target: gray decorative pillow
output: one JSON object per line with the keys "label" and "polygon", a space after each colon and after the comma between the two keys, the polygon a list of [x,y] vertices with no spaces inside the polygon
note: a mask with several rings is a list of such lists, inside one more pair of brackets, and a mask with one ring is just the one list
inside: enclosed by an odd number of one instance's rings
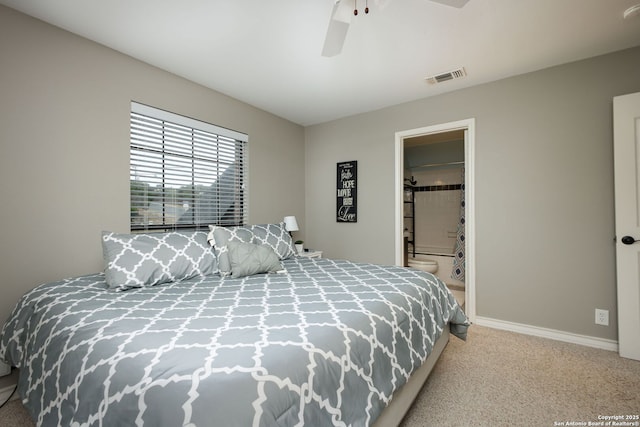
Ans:
{"label": "gray decorative pillow", "polygon": [[217,272],[217,262],[212,250],[207,241],[207,233],[198,231],[183,232],[155,233],[145,234],[118,234],[110,232],[102,232],[103,257],[105,262],[105,278],[109,287],[118,290],[124,290],[132,288],[152,286],[163,283],[177,281],[194,277],[210,275]]}
{"label": "gray decorative pillow", "polygon": [[289,258],[296,254],[291,236],[286,229],[284,222],[277,224],[263,224],[250,226],[253,233],[253,243],[263,245],[268,245],[275,251],[279,258],[281,260]]}
{"label": "gray decorative pillow", "polygon": [[251,243],[253,238],[253,234],[249,227],[223,227],[210,225],[209,242],[214,247],[214,251],[217,259],[219,272],[222,277],[227,276],[231,274],[231,267],[228,254],[228,243],[232,241],[237,241],[247,243]]}
{"label": "gray decorative pillow", "polygon": [[270,246],[266,246],[236,241],[230,241],[228,244],[228,251],[231,267],[231,277],[236,278],[257,274],[284,271],[284,270],[277,255]]}

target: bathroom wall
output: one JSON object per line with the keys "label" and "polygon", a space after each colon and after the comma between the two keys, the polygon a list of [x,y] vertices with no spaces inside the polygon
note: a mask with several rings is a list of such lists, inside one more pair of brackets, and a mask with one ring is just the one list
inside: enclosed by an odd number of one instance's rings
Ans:
{"label": "bathroom wall", "polygon": [[[461,186],[463,182],[462,162],[464,162],[464,136],[461,130],[447,133],[430,135],[406,139],[404,153],[405,177],[415,181],[415,231],[412,226],[410,219],[405,219],[405,228],[414,233],[410,238],[415,238],[417,253],[453,254],[460,212],[461,194]],[[405,204],[405,210],[410,209],[410,204]],[[405,217],[410,216],[405,211]]]}
{"label": "bathroom wall", "polygon": [[462,175],[462,165],[448,168],[415,170],[410,171],[413,178],[417,182],[415,186],[415,231],[416,253],[425,253],[453,254],[460,212]]}
{"label": "bathroom wall", "polygon": [[[415,224],[416,258],[423,257],[438,262],[438,269],[435,274],[448,285],[455,285],[459,287],[464,287],[465,283],[451,277],[454,255],[433,255],[437,254],[452,254],[455,247],[457,227],[459,219],[461,198],[462,166],[453,166],[455,167],[405,170],[406,177],[412,177],[416,181],[415,204]],[[405,227],[411,229],[410,220],[405,219]],[[456,189],[446,189],[452,187]],[[424,256],[420,254],[429,254]]]}

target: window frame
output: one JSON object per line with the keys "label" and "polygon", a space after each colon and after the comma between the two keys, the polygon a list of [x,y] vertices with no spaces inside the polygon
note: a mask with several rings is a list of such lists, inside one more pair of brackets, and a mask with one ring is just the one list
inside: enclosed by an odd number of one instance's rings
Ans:
{"label": "window frame", "polygon": [[[167,231],[181,229],[207,229],[210,224],[225,226],[242,225],[247,224],[248,212],[248,135],[185,116],[132,101],[130,111],[129,172],[130,192],[130,232]],[[162,222],[154,224],[151,218],[149,207],[154,199],[157,206],[153,218]],[[178,194],[182,194],[184,205],[181,210],[178,200]],[[207,190],[213,193],[208,197],[202,197]],[[142,210],[146,212],[142,217],[138,214]],[[147,179],[138,179],[142,173]],[[152,187],[154,196],[149,192]],[[194,218],[187,222],[188,217]]]}

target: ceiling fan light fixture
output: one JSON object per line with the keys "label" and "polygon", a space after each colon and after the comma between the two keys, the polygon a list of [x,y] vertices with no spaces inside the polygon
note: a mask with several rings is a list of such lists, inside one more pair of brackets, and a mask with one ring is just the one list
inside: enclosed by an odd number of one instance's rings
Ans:
{"label": "ceiling fan light fixture", "polygon": [[[359,13],[357,4],[357,0],[353,0],[353,3],[349,0],[333,0],[333,6],[328,26],[322,51],[322,56],[327,57],[332,57],[341,53],[346,37],[350,23],[354,16],[358,16]],[[463,7],[470,0],[427,0],[430,1],[457,8]],[[374,0],[379,10],[382,10],[392,0]],[[369,14],[368,0],[364,0],[365,4],[364,13]]]}
{"label": "ceiling fan light fixture", "polygon": [[[357,0],[354,0],[354,8],[353,12],[354,16],[357,16],[359,12],[358,11],[357,4]],[[365,3],[365,7],[364,11],[366,15],[367,14],[369,13],[368,3],[368,0],[366,0]]]}

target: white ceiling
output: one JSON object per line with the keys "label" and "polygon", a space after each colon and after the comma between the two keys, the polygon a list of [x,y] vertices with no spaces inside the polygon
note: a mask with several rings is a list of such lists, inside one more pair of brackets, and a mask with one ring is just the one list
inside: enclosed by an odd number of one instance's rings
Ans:
{"label": "white ceiling", "polygon": [[[362,13],[366,0],[356,0],[361,11],[352,21],[342,53],[330,59],[320,55],[334,0],[1,0],[3,4],[302,125],[315,124],[384,107],[634,46],[640,45],[640,16],[625,20],[622,13],[640,0],[470,0],[464,8],[459,9],[425,0],[384,0],[385,7],[379,8],[375,0],[369,0],[370,14]],[[459,68],[466,68],[467,77],[435,85],[426,84],[425,77]]]}

